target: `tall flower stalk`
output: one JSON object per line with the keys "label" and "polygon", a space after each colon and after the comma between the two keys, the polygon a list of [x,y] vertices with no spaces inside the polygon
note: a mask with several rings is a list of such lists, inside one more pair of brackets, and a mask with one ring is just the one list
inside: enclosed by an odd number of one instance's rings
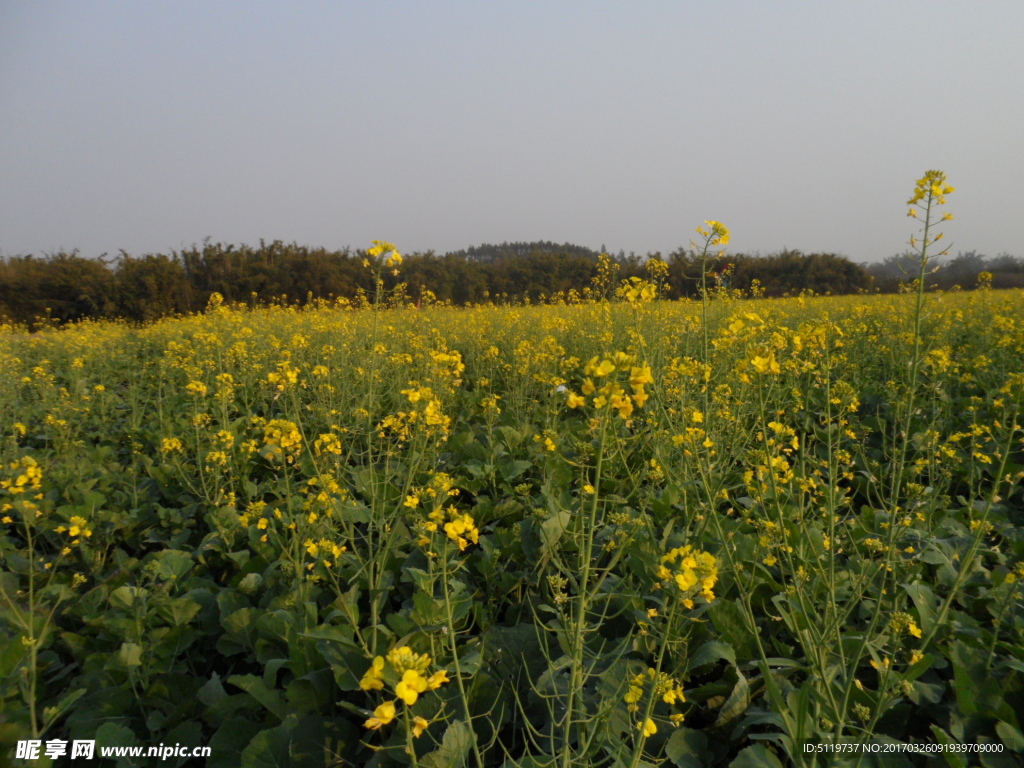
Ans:
{"label": "tall flower stalk", "polygon": [[947,255],[949,251],[948,247],[933,255],[930,251],[944,238],[944,233],[934,233],[933,229],[936,224],[954,219],[951,213],[946,213],[936,221],[938,207],[946,203],[946,197],[956,189],[946,183],[946,173],[936,170],[929,170],[921,179],[917,180],[913,194],[907,202],[909,207],[907,216],[923,222],[920,237],[912,236],[908,242],[911,248],[909,255],[919,266],[916,288],[916,299],[914,317],[914,346],[911,373],[911,391],[916,386],[920,362],[921,336],[921,323],[923,314],[925,281],[928,271],[929,262],[937,257]]}
{"label": "tall flower stalk", "polygon": [[704,238],[703,244],[699,245],[691,240],[691,246],[695,249],[700,248],[701,254],[701,272],[700,281],[702,332],[702,362],[707,363],[709,355],[707,312],[709,296],[707,287],[708,267],[709,260],[716,259],[724,256],[724,249],[714,254],[710,253],[712,248],[727,245],[730,239],[730,232],[724,224],[711,220],[707,220],[704,227],[697,227],[695,231]]}

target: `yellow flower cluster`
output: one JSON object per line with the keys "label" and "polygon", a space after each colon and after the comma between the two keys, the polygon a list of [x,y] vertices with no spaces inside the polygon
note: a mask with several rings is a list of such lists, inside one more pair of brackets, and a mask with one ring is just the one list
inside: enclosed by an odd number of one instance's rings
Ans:
{"label": "yellow flower cluster", "polygon": [[896,612],[893,616],[890,622],[890,627],[892,631],[898,634],[904,632],[906,632],[916,638],[922,638],[922,630],[918,626],[910,614],[902,612]]}
{"label": "yellow flower cluster", "polygon": [[13,495],[20,494],[30,490],[38,491],[41,487],[43,476],[42,471],[35,459],[30,456],[26,456],[12,462],[7,466],[13,477],[0,481],[0,487]]}
{"label": "yellow flower cluster", "polygon": [[1004,576],[1004,582],[1010,584],[1016,583],[1017,581],[1024,580],[1024,563],[1019,563],[1015,569]]}
{"label": "yellow flower cluster", "polygon": [[[336,543],[328,539],[323,538],[316,541],[308,537],[303,543],[305,551],[312,557],[328,557],[332,556],[336,559],[340,557],[343,553],[347,551],[347,547]],[[324,559],[324,565],[328,567],[332,567],[332,561]],[[311,563],[308,567],[312,567]]]}
{"label": "yellow flower cluster", "polygon": [[451,422],[451,418],[444,413],[442,404],[431,388],[419,386],[416,382],[410,382],[411,387],[402,391],[413,407],[410,411],[402,411],[387,416],[378,425],[378,436],[382,439],[389,433],[400,442],[409,442],[413,427],[418,424],[422,424],[427,435],[439,437],[441,442],[447,439]]}
{"label": "yellow flower cluster", "polygon": [[[670,705],[682,704],[686,701],[682,685],[668,674],[648,668],[646,672],[638,674],[632,678],[624,699],[630,713],[638,712],[646,690],[650,689],[650,695]],[[657,725],[650,717],[646,717],[636,725],[645,737],[649,737],[657,733]],[[675,726],[681,725],[685,716],[681,713],[674,713],[668,717],[670,721]]]}
{"label": "yellow flower cluster", "polygon": [[[428,518],[422,525],[423,530],[431,534],[442,528],[449,539],[457,544],[460,551],[464,551],[471,543],[475,544],[479,543],[479,531],[471,514],[461,512],[453,505],[446,508],[438,508],[428,514]],[[428,546],[430,542],[430,537],[424,534],[419,539],[420,546]]]}
{"label": "yellow flower cluster", "polygon": [[672,582],[683,596],[683,604],[688,608],[692,608],[694,603],[692,598],[699,592],[701,597],[710,603],[714,598],[713,588],[718,578],[718,565],[715,557],[707,552],[693,549],[689,544],[685,546],[672,549],[661,558],[661,564],[656,572],[657,578],[664,582]]}
{"label": "yellow flower cluster", "polygon": [[631,304],[636,304],[653,302],[657,297],[658,290],[656,285],[637,276],[633,276],[627,280],[623,280],[616,292],[617,297],[626,301]]}
{"label": "yellow flower cluster", "polygon": [[[415,653],[408,645],[392,649],[386,656],[376,656],[360,681],[360,688],[365,691],[385,690],[385,684],[393,689],[396,699],[382,704],[375,709],[374,716],[365,721],[364,725],[367,729],[376,730],[393,721],[396,715],[396,704],[399,699],[409,706],[414,705],[422,693],[435,690],[449,681],[445,669],[426,675],[432,661],[429,655]],[[430,723],[418,717],[414,720],[414,735],[418,737]]]}
{"label": "yellow flower cluster", "polygon": [[[931,200],[934,204],[941,205],[946,204],[945,196],[954,192],[955,188],[946,183],[946,175],[943,171],[929,170],[921,179],[917,180],[913,194],[907,202],[908,206],[913,206],[923,201]],[[909,216],[917,216],[912,207]]]}
{"label": "yellow flower cluster", "polygon": [[773,350],[763,355],[753,354],[747,362],[757,374],[766,375],[776,375],[782,372]]}
{"label": "yellow flower cluster", "polygon": [[646,685],[651,684],[652,692],[655,696],[660,696],[665,703],[672,705],[686,701],[682,686],[670,676],[664,673],[658,673],[652,668],[648,668],[647,672],[636,675],[631,681],[630,686],[624,698],[625,702],[630,705],[629,711],[634,712],[638,711],[638,704],[642,698]]}
{"label": "yellow flower cluster", "polygon": [[726,226],[718,221],[708,220],[705,223],[706,227],[697,227],[696,232],[708,240],[708,246],[723,246],[727,245],[730,239],[730,232]]}
{"label": "yellow flower cluster", "polygon": [[[636,357],[623,352],[617,352],[612,356],[601,358],[595,356],[584,367],[585,380],[581,388],[582,396],[569,390],[567,404],[572,409],[586,405],[586,396],[593,396],[592,403],[595,409],[602,410],[609,406],[618,411],[618,415],[624,420],[630,418],[635,407],[642,407],[650,396],[645,391],[645,385],[653,383],[653,375],[649,365],[636,366]],[[617,372],[628,372],[628,383],[633,394],[628,393],[613,374]],[[607,382],[599,388],[594,382],[594,378],[599,379],[608,378]]]}
{"label": "yellow flower cluster", "polygon": [[288,386],[298,385],[301,369],[294,367],[287,359],[277,364],[277,370],[267,374],[267,382],[280,392],[285,391]]}
{"label": "yellow flower cluster", "polygon": [[297,425],[292,421],[277,419],[267,422],[264,426],[264,442],[265,450],[264,455],[272,461],[283,454],[289,462],[294,460],[295,455],[302,446],[302,437]]}
{"label": "yellow flower cluster", "polygon": [[328,453],[339,456],[342,452],[342,446],[340,440],[336,434],[332,433],[322,433],[314,442],[314,449],[317,456],[321,456],[324,453]]}
{"label": "yellow flower cluster", "polygon": [[88,522],[85,518],[76,515],[71,517],[69,521],[69,526],[61,525],[54,529],[58,533],[67,533],[71,539],[70,546],[63,547],[61,554],[65,555],[71,553],[71,547],[78,546],[81,542],[82,538],[92,538],[93,532],[88,526]]}
{"label": "yellow flower cluster", "polygon": [[401,255],[397,250],[396,246],[389,242],[378,240],[372,240],[373,246],[367,252],[368,256],[375,260],[387,254],[384,258],[383,264],[386,268],[391,269],[397,274],[397,267],[401,265],[403,259]]}

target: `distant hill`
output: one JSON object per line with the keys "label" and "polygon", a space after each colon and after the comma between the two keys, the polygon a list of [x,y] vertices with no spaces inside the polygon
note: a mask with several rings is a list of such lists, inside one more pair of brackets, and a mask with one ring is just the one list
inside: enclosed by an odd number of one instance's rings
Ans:
{"label": "distant hill", "polygon": [[597,261],[599,252],[587,247],[569,243],[558,244],[550,241],[535,241],[531,242],[506,242],[499,244],[482,244],[446,254],[481,263],[491,263],[507,258],[519,258],[539,254],[552,254],[580,256]]}

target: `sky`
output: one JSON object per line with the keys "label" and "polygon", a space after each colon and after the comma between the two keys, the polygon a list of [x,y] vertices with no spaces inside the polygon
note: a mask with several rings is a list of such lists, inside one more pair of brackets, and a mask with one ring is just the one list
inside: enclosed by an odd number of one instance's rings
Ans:
{"label": "sky", "polygon": [[373,239],[390,240],[401,250],[447,252],[482,243],[547,240],[642,254],[685,247],[702,221],[713,218],[731,228],[730,251],[771,253],[786,248],[841,254],[858,262],[873,262],[905,250],[916,224],[904,214],[915,180],[931,169],[944,170],[955,189],[944,209],[956,217],[943,226],[952,251],[1024,255],[1024,220],[1015,191],[1024,174],[1024,54],[1024,4],[1017,0],[901,2],[897,0],[740,2],[556,0],[336,0],[332,2],[104,1],[0,0],[0,256],[78,249],[83,255],[165,253],[210,239],[235,244],[277,240],[331,249],[368,247]]}

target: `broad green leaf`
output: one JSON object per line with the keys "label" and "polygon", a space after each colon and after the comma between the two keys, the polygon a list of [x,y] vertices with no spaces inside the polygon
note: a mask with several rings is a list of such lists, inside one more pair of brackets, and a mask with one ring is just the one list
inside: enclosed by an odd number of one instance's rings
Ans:
{"label": "broad green leaf", "polygon": [[967,762],[963,755],[954,751],[958,742],[951,737],[945,730],[938,726],[933,724],[931,730],[936,739],[936,743],[945,745],[949,751],[942,752],[941,755],[951,768],[967,768]]}
{"label": "broad green leaf", "polygon": [[114,668],[118,668],[126,670],[141,665],[142,647],[135,643],[126,642],[122,644],[118,652],[111,657],[109,662]]}
{"label": "broad green leaf", "polygon": [[746,748],[740,751],[735,759],[729,764],[729,768],[783,768],[783,764],[768,748],[761,744],[757,744]]}
{"label": "broad green leaf", "polygon": [[499,469],[505,482],[510,482],[520,477],[533,466],[531,462],[520,460],[506,460],[499,463]]}
{"label": "broad green leaf", "polygon": [[72,691],[61,699],[56,706],[44,709],[44,723],[48,725],[68,711],[72,704],[87,692],[85,688],[82,688]]}
{"label": "broad green leaf", "polygon": [[157,577],[163,580],[177,580],[189,572],[195,564],[191,554],[178,550],[166,550],[157,554],[154,559],[155,566],[154,572]]}
{"label": "broad green leaf", "polygon": [[224,698],[228,695],[221,682],[219,675],[213,671],[211,678],[201,687],[197,693],[197,699],[203,704],[208,707],[212,707],[218,701]]}
{"label": "broad green leaf", "polygon": [[261,731],[254,736],[242,752],[241,759],[241,768],[284,768],[293,764],[290,755],[291,735],[285,730],[279,727]]}
{"label": "broad green leaf", "polygon": [[754,640],[748,628],[743,610],[737,602],[726,600],[715,600],[710,606],[707,613],[718,632],[722,641],[731,646],[738,658],[753,658],[757,656]]}
{"label": "broad green leaf", "polygon": [[730,695],[719,711],[718,717],[714,723],[715,727],[725,725],[743,713],[748,707],[750,703],[750,691],[748,682],[741,672],[736,668],[737,680]]}
{"label": "broad green leaf", "polygon": [[130,611],[136,600],[144,599],[149,595],[147,590],[131,586],[122,586],[112,591],[109,596],[109,602],[112,607]]}
{"label": "broad green leaf", "polygon": [[189,598],[182,597],[180,598],[169,598],[164,600],[159,604],[158,611],[161,616],[170,622],[173,626],[180,626],[188,624],[201,610],[201,606],[197,603]]}
{"label": "broad green leaf", "polygon": [[909,584],[905,584],[904,588],[913,601],[921,622],[921,628],[924,634],[928,635],[934,626],[937,606],[937,599],[931,588],[919,581]]}
{"label": "broad green leaf", "polygon": [[730,664],[736,666],[736,654],[732,647],[727,643],[719,641],[710,641],[697,648],[688,660],[688,669],[692,671],[700,667],[722,659],[726,660]]}
{"label": "broad green leaf", "polygon": [[446,730],[440,747],[435,751],[423,756],[420,762],[425,768],[463,768],[473,744],[473,734],[469,727],[461,721],[457,720],[451,722]]}
{"label": "broad green leaf", "polygon": [[997,734],[1002,741],[1006,748],[1014,752],[1019,752],[1024,751],[1024,735],[1019,729],[1008,723],[1001,721],[996,724],[995,729]]}
{"label": "broad green leaf", "polygon": [[[140,746],[140,742],[133,731],[125,725],[115,722],[105,722],[95,731],[95,748],[94,759],[99,757],[102,747],[127,747]],[[116,768],[130,768],[138,762],[133,758],[122,757],[115,761]]]}
{"label": "broad green leaf", "polygon": [[551,514],[540,526],[542,539],[541,554],[542,559],[546,559],[550,552],[555,548],[571,521],[572,517],[570,511],[562,510]]}
{"label": "broad green leaf", "polygon": [[708,754],[707,737],[702,731],[681,727],[674,730],[665,745],[665,755],[679,768],[706,768],[705,758]]}
{"label": "broad green leaf", "polygon": [[243,690],[278,718],[284,720],[289,713],[289,709],[282,696],[280,691],[268,688],[262,679],[254,675],[235,675],[228,678],[227,682]]}
{"label": "broad green leaf", "polygon": [[241,754],[261,729],[260,725],[250,720],[239,718],[232,718],[224,721],[208,742],[212,752],[206,763],[207,768],[237,768],[240,764]]}

